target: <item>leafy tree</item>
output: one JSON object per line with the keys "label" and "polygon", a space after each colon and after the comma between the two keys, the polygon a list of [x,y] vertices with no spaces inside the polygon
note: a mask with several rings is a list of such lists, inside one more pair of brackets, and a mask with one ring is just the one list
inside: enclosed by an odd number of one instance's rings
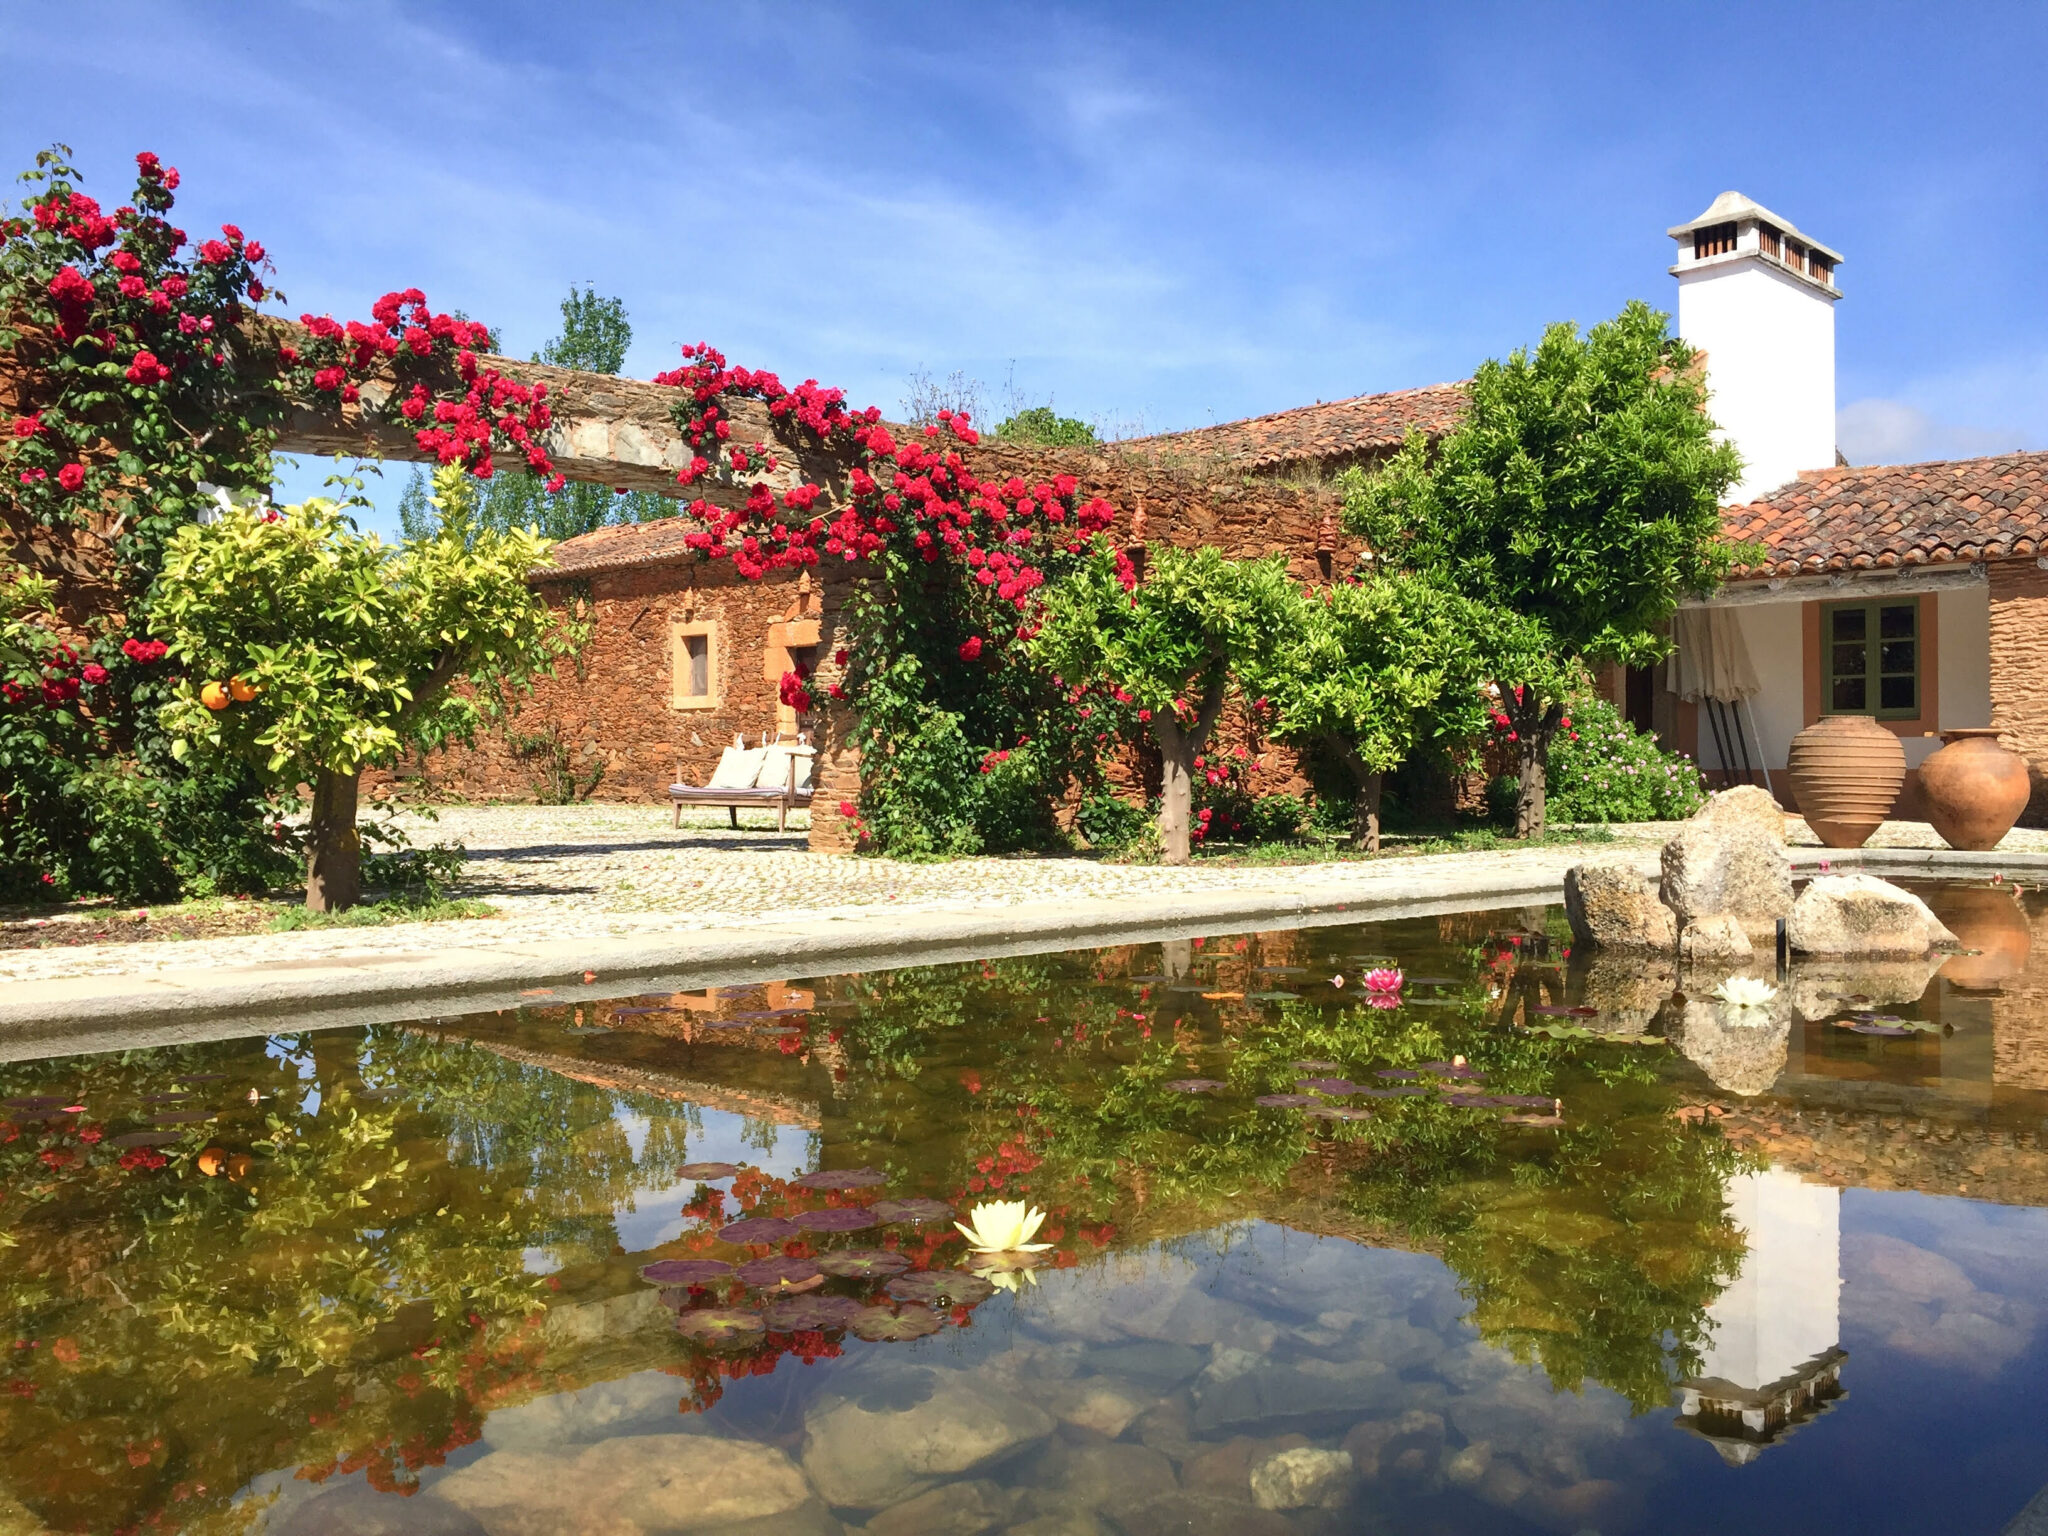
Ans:
{"label": "leafy tree", "polygon": [[[551,493],[537,477],[523,470],[507,470],[489,479],[477,500],[470,526],[477,531],[535,528],[543,538],[560,541],[609,525],[641,522],[674,516],[680,504],[650,492],[619,493],[604,485],[573,483]],[[536,363],[618,376],[631,343],[632,330],[621,298],[596,295],[593,287],[572,287],[561,304],[562,328],[533,358]],[[430,478],[425,469],[415,468],[398,504],[401,529],[406,538],[426,537],[436,529]]]}
{"label": "leafy tree", "polygon": [[319,912],[352,906],[360,892],[360,846],[355,822],[359,776],[365,766],[390,764],[407,748],[429,750],[451,739],[472,740],[477,724],[571,644],[525,579],[549,546],[529,529],[472,531],[467,481],[457,468],[436,471],[442,529],[394,548],[357,532],[336,503],[318,499],[271,514],[236,508],[208,526],[187,526],[172,540],[156,590],[155,617],[188,677],[162,715],[180,753],[243,759],[284,788],[312,785],[306,906]]}
{"label": "leafy tree", "polygon": [[1058,416],[1048,404],[1018,410],[995,427],[994,436],[1001,441],[1041,447],[1091,447],[1099,444],[1099,437],[1091,425],[1076,418]]}
{"label": "leafy tree", "polygon": [[1148,550],[1142,581],[1125,555],[1098,541],[1094,554],[1049,598],[1043,627],[1031,643],[1038,658],[1072,685],[1102,683],[1136,710],[1160,749],[1164,769],[1159,827],[1163,862],[1183,865],[1189,858],[1194,763],[1211,736],[1233,679],[1264,675],[1290,612],[1290,590],[1283,557],[1235,562],[1213,548],[1185,551],[1161,544]]}
{"label": "leafy tree", "polygon": [[1300,594],[1270,676],[1260,686],[1279,712],[1274,736],[1294,743],[1325,742],[1346,765],[1358,783],[1353,846],[1378,852],[1381,790],[1384,776],[1425,743],[1466,740],[1484,730],[1488,650],[1483,646],[1485,619],[1477,604],[1420,575],[1396,574]]}
{"label": "leafy tree", "polygon": [[1533,353],[1523,348],[1476,371],[1467,416],[1434,450],[1418,433],[1377,472],[1347,471],[1345,524],[1370,542],[1385,567],[1426,572],[1492,610],[1519,613],[1539,625],[1548,645],[1518,644],[1502,654],[1495,675],[1520,748],[1519,835],[1540,834],[1545,820],[1545,753],[1563,715],[1571,678],[1591,663],[1645,664],[1668,652],[1667,622],[1683,595],[1716,588],[1739,552],[1721,541],[1720,500],[1740,470],[1734,447],[1714,440],[1699,354],[1669,332],[1667,316],[1638,301],[1582,335],[1570,322],[1550,326]]}

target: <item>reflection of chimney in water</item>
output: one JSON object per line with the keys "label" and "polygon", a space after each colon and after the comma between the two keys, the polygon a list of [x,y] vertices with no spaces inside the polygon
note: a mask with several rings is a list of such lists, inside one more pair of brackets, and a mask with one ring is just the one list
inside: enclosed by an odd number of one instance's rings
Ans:
{"label": "reflection of chimney in water", "polygon": [[1747,1464],[1769,1444],[1829,1406],[1843,1392],[1838,1379],[1845,1353],[1839,1346],[1840,1192],[1833,1187],[1803,1183],[1794,1174],[1775,1169],[1732,1179],[1727,1189],[1730,1217],[1745,1233],[1747,1250],[1739,1276],[1707,1309],[1712,1335],[1698,1375],[1680,1384],[1680,1425],[1708,1438],[1729,1464]]}

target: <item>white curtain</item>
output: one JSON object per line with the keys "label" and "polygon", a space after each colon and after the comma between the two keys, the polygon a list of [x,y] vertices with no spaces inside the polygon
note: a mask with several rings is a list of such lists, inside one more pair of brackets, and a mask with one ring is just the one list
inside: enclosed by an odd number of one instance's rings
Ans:
{"label": "white curtain", "polygon": [[1676,648],[1668,663],[1667,688],[1689,702],[1709,698],[1731,703],[1755,696],[1762,686],[1751,660],[1734,611],[1728,608],[1696,607],[1678,609],[1673,618],[1673,636]]}

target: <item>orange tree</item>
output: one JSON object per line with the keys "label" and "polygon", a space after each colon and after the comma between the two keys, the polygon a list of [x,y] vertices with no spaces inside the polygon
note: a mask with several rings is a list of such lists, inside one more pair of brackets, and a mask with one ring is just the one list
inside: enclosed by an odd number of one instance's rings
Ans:
{"label": "orange tree", "polygon": [[[290,410],[356,408],[403,426],[436,461],[486,477],[507,452],[536,474],[554,476],[538,440],[550,423],[544,391],[503,378],[479,359],[483,326],[430,310],[417,289],[384,295],[367,323],[303,315],[301,330],[255,323],[260,303],[278,300],[263,245],[232,224],[196,237],[171,222],[180,175],[150,152],[138,155],[131,201],[110,211],[85,193],[62,147],[38,155],[20,217],[0,217],[0,563],[43,584],[0,591],[10,641],[0,648],[0,898],[96,891],[155,899],[186,889],[262,889],[286,869],[261,777],[232,758],[178,761],[159,719],[164,706],[193,685],[154,627],[154,583],[171,540],[220,505],[254,498],[272,482],[271,449]],[[362,390],[374,374],[389,390]]]}
{"label": "orange tree", "polygon": [[1471,405],[1457,427],[1433,448],[1417,434],[1376,472],[1347,471],[1345,525],[1368,540],[1385,568],[1421,570],[1491,610],[1521,615],[1542,629],[1547,645],[1513,645],[1494,673],[1519,753],[1518,835],[1540,834],[1545,824],[1546,751],[1565,714],[1567,688],[1594,663],[1647,664],[1668,652],[1668,623],[1681,598],[1718,587],[1740,551],[1721,540],[1720,499],[1740,471],[1734,447],[1714,439],[1700,355],[1668,331],[1668,317],[1638,301],[1583,334],[1567,322],[1548,327],[1537,347],[1482,364],[1471,384]]}
{"label": "orange tree", "polygon": [[1103,686],[1134,709],[1161,751],[1163,774],[1159,829],[1162,861],[1182,865],[1189,859],[1194,774],[1234,681],[1266,672],[1293,610],[1284,557],[1234,562],[1212,547],[1186,551],[1162,544],[1149,548],[1142,580],[1127,555],[1100,540],[1091,557],[1050,595],[1032,649],[1039,662],[1072,686]]}
{"label": "orange tree", "polygon": [[277,511],[233,510],[207,525],[187,525],[171,541],[154,593],[153,612],[186,678],[161,714],[177,755],[237,758],[280,787],[312,786],[305,903],[315,912],[347,908],[360,897],[357,789],[363,767],[391,764],[406,748],[431,749],[453,739],[472,740],[477,724],[569,647],[569,637],[525,580],[550,547],[531,529],[471,530],[461,470],[437,470],[442,514],[437,533],[393,548],[355,530],[337,504],[319,500]]}

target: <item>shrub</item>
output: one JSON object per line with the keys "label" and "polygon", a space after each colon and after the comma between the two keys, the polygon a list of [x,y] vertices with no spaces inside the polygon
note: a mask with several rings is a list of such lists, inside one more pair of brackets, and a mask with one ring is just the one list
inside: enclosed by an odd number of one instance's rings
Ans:
{"label": "shrub", "polygon": [[1104,853],[1118,852],[1130,847],[1142,837],[1156,812],[1156,808],[1127,800],[1110,789],[1102,789],[1082,799],[1076,818],[1077,825],[1091,847]]}
{"label": "shrub", "polygon": [[1308,807],[1300,797],[1292,794],[1278,793],[1258,797],[1251,802],[1245,821],[1246,835],[1254,841],[1267,842],[1291,841],[1301,836],[1308,820]]}
{"label": "shrub", "polygon": [[1549,750],[1548,786],[1552,809],[1561,820],[1589,822],[1672,820],[1689,817],[1706,799],[1706,787],[1697,765],[1681,754],[1668,753],[1620,717],[1612,705],[1598,698],[1580,698],[1571,704],[1568,727],[1552,740]]}

